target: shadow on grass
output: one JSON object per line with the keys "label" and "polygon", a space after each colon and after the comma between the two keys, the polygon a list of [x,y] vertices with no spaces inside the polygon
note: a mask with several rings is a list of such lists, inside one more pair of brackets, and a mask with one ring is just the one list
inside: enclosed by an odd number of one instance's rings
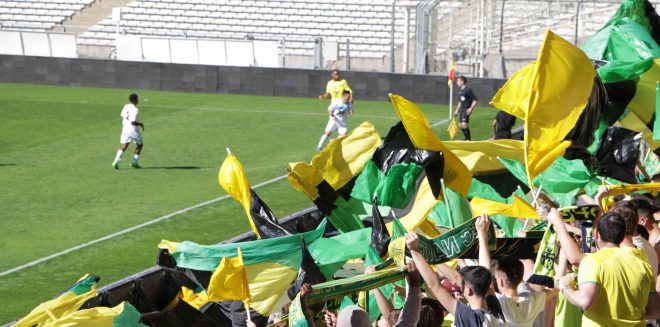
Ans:
{"label": "shadow on grass", "polygon": [[5,163],[7,164],[0,163],[0,167],[7,166],[16,166],[16,164],[12,163]]}
{"label": "shadow on grass", "polygon": [[140,169],[164,169],[183,170],[188,170],[207,169],[212,167],[187,166],[163,166],[161,167],[143,167]]}

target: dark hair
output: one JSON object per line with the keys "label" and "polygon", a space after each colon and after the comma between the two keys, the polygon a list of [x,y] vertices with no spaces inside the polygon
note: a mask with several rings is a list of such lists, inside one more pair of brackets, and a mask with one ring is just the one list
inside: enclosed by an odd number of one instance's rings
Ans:
{"label": "dark hair", "polygon": [[132,104],[133,103],[137,102],[138,98],[138,95],[134,93],[133,93],[129,95],[129,100]]}
{"label": "dark hair", "polygon": [[632,200],[629,201],[632,202],[636,207],[636,211],[637,209],[638,216],[644,216],[648,218],[653,218],[649,216],[652,216],[657,210],[658,209],[647,200],[643,198],[636,198]]}
{"label": "dark hair", "polygon": [[650,236],[649,233],[644,226],[640,225],[637,225],[637,233],[643,238],[648,241]]}
{"label": "dark hair", "polygon": [[437,327],[441,326],[444,321],[444,309],[439,301],[429,298],[422,298],[419,318],[417,323],[417,327]]}
{"label": "dark hair", "polygon": [[337,73],[337,75],[340,75],[340,71],[338,69],[334,69],[332,70],[331,71],[331,75],[333,73]]}
{"label": "dark hair", "polygon": [[457,79],[461,79],[465,85],[467,83],[467,79],[466,77],[461,75],[462,76],[458,76]]}
{"label": "dark hair", "polygon": [[489,270],[484,267],[480,266],[467,266],[460,269],[460,273],[463,278],[463,283],[468,284],[472,287],[476,295],[481,296],[486,296],[492,282],[492,276]]}
{"label": "dark hair", "polygon": [[349,94],[350,96],[351,92],[347,90],[345,90],[342,92],[342,96],[343,95]]}
{"label": "dark hair", "polygon": [[506,281],[509,286],[514,288],[518,286],[523,280],[524,268],[522,263],[520,260],[510,257],[502,257],[493,260],[492,264],[492,268],[501,272],[506,276]]}
{"label": "dark hair", "polygon": [[614,212],[620,215],[624,220],[626,226],[626,230],[625,235],[629,236],[633,236],[637,229],[639,219],[635,204],[631,201],[621,201],[616,203],[614,207],[610,211]]}
{"label": "dark hair", "polygon": [[612,211],[609,211],[600,218],[597,223],[597,228],[601,241],[617,244],[617,245],[621,243],[625,236],[626,227],[624,218],[617,213]]}

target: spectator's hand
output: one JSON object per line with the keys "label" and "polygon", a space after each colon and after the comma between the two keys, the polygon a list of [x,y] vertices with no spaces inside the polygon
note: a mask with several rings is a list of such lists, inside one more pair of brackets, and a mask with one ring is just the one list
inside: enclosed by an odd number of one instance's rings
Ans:
{"label": "spectator's hand", "polygon": [[548,212],[547,217],[547,221],[553,225],[556,226],[563,224],[563,218],[561,214],[557,209],[553,208]]}
{"label": "spectator's hand", "polygon": [[490,224],[490,217],[486,214],[481,214],[481,216],[477,218],[476,222],[475,223],[475,227],[479,238],[488,237],[488,231]]}
{"label": "spectator's hand", "polygon": [[595,196],[594,200],[595,200],[598,206],[600,206],[602,198],[606,197],[608,194],[610,190],[611,189],[607,186],[600,186],[596,195]]}
{"label": "spectator's hand", "polygon": [[312,288],[310,284],[306,283],[302,285],[300,289],[301,299],[304,299],[312,292]]}
{"label": "spectator's hand", "polygon": [[407,284],[412,287],[420,287],[421,285],[421,276],[414,263],[415,262],[410,262],[408,265],[408,271],[406,277]]}
{"label": "spectator's hand", "polygon": [[407,248],[411,251],[418,252],[420,251],[419,246],[419,240],[418,236],[416,232],[405,233]]}
{"label": "spectator's hand", "polygon": [[550,209],[546,206],[537,205],[535,208],[536,211],[539,217],[542,221],[547,221],[547,216],[549,212]]}
{"label": "spectator's hand", "polygon": [[326,325],[326,327],[336,327],[337,323],[337,317],[338,315],[336,311],[330,310],[324,310],[324,318]]}
{"label": "spectator's hand", "polygon": [[560,288],[560,289],[566,287],[572,289],[574,288],[575,276],[573,273],[571,273],[562,277],[559,282]]}
{"label": "spectator's hand", "polygon": [[375,266],[370,266],[366,268],[365,273],[365,274],[369,274],[375,272],[376,270],[375,271]]}
{"label": "spectator's hand", "polygon": [[246,323],[247,327],[257,327],[255,323],[250,320],[247,320]]}

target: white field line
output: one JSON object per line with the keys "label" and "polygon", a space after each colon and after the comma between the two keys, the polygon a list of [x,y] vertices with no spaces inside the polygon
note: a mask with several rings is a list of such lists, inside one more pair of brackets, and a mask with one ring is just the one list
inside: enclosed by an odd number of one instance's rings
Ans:
{"label": "white field line", "polygon": [[440,125],[449,121],[449,119],[444,119],[446,120],[439,121],[432,124],[429,126],[434,127]]}
{"label": "white field line", "polygon": [[[203,106],[185,106],[163,105],[155,105],[147,104],[146,106],[147,110],[160,108],[175,109],[184,109],[208,111],[227,112],[256,113],[302,116],[327,116],[326,110],[322,110],[311,112],[305,111],[282,111],[277,109],[269,110],[228,108],[224,108]],[[60,103],[83,104],[90,105],[113,105],[106,103],[93,103],[85,100],[79,101],[60,101],[38,100],[29,99],[30,102],[42,102],[51,103],[55,102]],[[397,119],[400,117],[393,115],[369,115],[365,118],[390,119]],[[430,126],[432,127],[443,123],[449,120],[443,120]],[[322,104],[320,108],[324,108]],[[143,102],[142,105],[146,105]],[[308,109],[300,109],[304,110]]]}
{"label": "white field line", "polygon": [[[226,195],[197,204],[165,215],[137,225],[112,234],[107,235],[102,237],[70,248],[33,261],[16,267],[2,272],[0,272],[0,277],[43,263],[50,260],[70,253],[90,246],[119,236],[124,235],[147,226],[160,222],[195,209],[206,206],[213,203],[227,199],[230,195]],[[287,177],[287,175],[284,175],[277,177],[251,187],[255,189],[268,185],[281,180]]]}

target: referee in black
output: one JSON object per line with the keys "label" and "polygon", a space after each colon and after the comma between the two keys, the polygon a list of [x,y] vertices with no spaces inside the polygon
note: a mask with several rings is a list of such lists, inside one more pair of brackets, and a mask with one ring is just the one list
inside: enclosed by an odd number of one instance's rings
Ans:
{"label": "referee in black", "polygon": [[454,117],[460,112],[459,121],[459,125],[465,137],[465,141],[471,141],[471,136],[469,126],[469,117],[473,110],[476,106],[478,102],[477,98],[471,89],[472,88],[467,87],[467,79],[463,76],[459,76],[457,79],[457,84],[460,88],[459,97],[459,101],[456,109],[454,112]]}

